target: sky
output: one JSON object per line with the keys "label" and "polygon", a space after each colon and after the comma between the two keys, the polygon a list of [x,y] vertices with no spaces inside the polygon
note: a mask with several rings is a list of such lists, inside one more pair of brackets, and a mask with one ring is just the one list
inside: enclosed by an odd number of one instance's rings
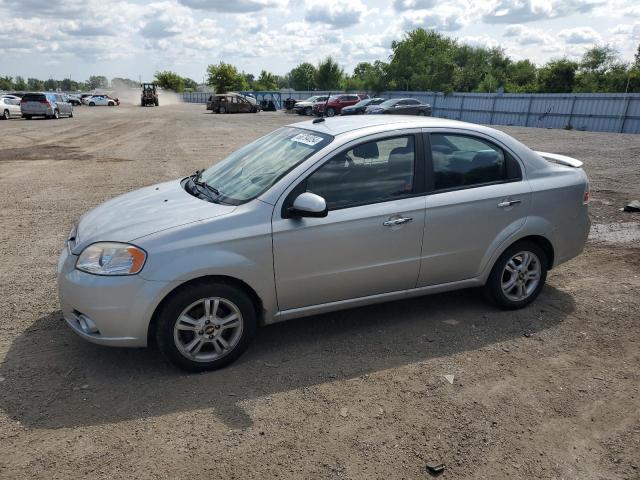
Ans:
{"label": "sky", "polygon": [[640,41],[640,0],[630,0],[397,0],[167,0],[146,2],[138,0],[0,0],[0,75],[46,78],[85,80],[92,74],[152,81],[155,70],[170,70],[202,82],[208,64],[222,61],[234,64],[247,73],[258,74],[263,69],[282,75],[304,60],[315,64],[330,54],[348,73],[360,61],[389,60],[391,41],[402,38],[405,31],[418,27],[435,30],[473,45],[501,46],[513,60],[528,58],[539,64],[558,57],[579,58],[586,49],[596,43],[613,45],[625,61],[631,61]]}

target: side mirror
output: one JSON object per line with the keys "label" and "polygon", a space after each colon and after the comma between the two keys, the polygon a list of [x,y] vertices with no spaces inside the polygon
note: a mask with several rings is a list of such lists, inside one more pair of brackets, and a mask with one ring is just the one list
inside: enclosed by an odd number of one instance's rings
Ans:
{"label": "side mirror", "polygon": [[292,217],[326,217],[328,214],[328,208],[325,199],[317,195],[310,192],[304,192],[295,199],[292,206],[287,210]]}

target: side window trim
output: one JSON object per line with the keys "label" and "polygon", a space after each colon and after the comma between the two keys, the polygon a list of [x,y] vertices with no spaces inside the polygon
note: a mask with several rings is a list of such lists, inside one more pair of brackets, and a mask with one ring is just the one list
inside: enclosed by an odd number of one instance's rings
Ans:
{"label": "side window trim", "polygon": [[[472,132],[464,132],[443,130],[441,131],[428,131],[422,130],[425,159],[425,182],[427,194],[436,194],[494,185],[523,181],[522,165],[518,159],[508,150],[502,146],[491,140],[475,134]],[[502,180],[448,188],[435,189],[435,178],[431,145],[431,134],[452,135],[456,135],[470,137],[489,144],[495,148],[502,151],[505,159],[505,170],[506,168],[506,162],[513,161],[517,166],[519,170],[519,176],[515,178],[506,178]]]}
{"label": "side window trim", "polygon": [[295,197],[306,190],[306,185],[307,179],[326,164],[332,160],[337,156],[345,153],[359,146],[372,142],[376,142],[394,139],[395,138],[413,136],[415,149],[414,174],[414,193],[402,197],[398,199],[393,199],[366,203],[330,209],[329,212],[349,208],[357,208],[363,206],[380,203],[384,203],[401,199],[412,198],[426,195],[428,193],[425,185],[426,171],[425,159],[426,157],[426,151],[424,145],[424,133],[414,130],[407,132],[388,132],[391,134],[380,136],[376,135],[372,138],[359,141],[350,142],[342,147],[331,152],[310,168],[298,179],[294,182],[295,186],[286,194],[286,197],[282,204],[281,213],[281,218],[289,218],[287,210],[292,204]]}

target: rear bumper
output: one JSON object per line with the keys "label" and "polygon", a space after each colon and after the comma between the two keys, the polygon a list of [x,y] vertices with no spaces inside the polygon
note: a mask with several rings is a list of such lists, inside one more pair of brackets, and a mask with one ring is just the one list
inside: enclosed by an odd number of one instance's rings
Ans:
{"label": "rear bumper", "polygon": [[584,207],[578,216],[565,222],[551,233],[550,238],[555,249],[554,267],[555,267],[581,254],[587,241],[588,236],[590,231],[591,223],[588,213],[588,208]]}

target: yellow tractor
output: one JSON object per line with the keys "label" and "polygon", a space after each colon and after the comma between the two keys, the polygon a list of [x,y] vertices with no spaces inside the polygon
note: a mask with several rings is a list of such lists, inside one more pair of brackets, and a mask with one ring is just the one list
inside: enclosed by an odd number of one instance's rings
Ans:
{"label": "yellow tractor", "polygon": [[158,106],[159,104],[158,96],[155,83],[143,83],[142,86],[141,102],[141,106]]}

